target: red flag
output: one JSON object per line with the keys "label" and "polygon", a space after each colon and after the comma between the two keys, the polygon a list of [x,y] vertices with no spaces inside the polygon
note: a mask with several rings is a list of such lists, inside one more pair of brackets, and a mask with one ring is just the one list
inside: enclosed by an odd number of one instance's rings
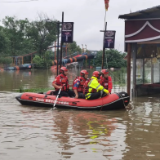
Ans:
{"label": "red flag", "polygon": [[104,0],[105,6],[106,11],[108,11],[109,5],[109,0]]}

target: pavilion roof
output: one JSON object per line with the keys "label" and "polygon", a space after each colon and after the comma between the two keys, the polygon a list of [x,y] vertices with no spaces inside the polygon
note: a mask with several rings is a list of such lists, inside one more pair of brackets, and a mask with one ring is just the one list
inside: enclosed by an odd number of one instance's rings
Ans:
{"label": "pavilion roof", "polygon": [[160,5],[150,8],[134,12],[128,13],[129,14],[119,15],[120,20],[121,19],[125,19],[129,20],[136,19],[144,19],[148,18],[146,19],[153,18],[160,18]]}

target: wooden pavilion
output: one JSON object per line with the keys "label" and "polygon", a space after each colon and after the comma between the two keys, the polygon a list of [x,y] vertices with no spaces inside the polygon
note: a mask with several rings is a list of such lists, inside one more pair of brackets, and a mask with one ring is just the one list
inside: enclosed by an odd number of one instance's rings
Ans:
{"label": "wooden pavilion", "polygon": [[[136,96],[150,94],[160,93],[160,6],[155,6],[157,7],[154,7],[143,10],[122,15],[119,16],[120,19],[125,19],[125,52],[126,50],[128,54],[127,57],[127,91],[129,94],[133,93],[133,96]],[[131,61],[133,66],[131,68]],[[131,78],[131,74],[132,72],[132,76]],[[133,81],[133,83],[130,82]]]}

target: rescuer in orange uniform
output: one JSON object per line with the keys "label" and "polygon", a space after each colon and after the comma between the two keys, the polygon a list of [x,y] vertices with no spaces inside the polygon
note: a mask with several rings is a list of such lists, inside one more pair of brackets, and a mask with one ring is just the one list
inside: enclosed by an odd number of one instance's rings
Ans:
{"label": "rescuer in orange uniform", "polygon": [[80,76],[76,78],[73,82],[73,87],[72,87],[75,94],[75,98],[80,98],[85,99],[85,95],[83,93],[83,88],[84,84],[87,80],[88,76],[88,74],[87,70],[83,70],[80,72]]}
{"label": "rescuer in orange uniform", "polygon": [[61,67],[60,70],[60,75],[58,75],[52,83],[52,86],[55,88],[56,92],[55,90],[54,95],[57,95],[59,90],[60,88],[61,90],[60,96],[70,97],[74,97],[75,95],[73,91],[69,89],[68,76],[67,78],[68,69],[65,67]]}
{"label": "rescuer in orange uniform", "polygon": [[112,79],[110,75],[109,77],[109,71],[106,69],[102,69],[101,72],[100,80],[99,81],[102,86],[109,91],[110,95],[111,94],[112,86]]}

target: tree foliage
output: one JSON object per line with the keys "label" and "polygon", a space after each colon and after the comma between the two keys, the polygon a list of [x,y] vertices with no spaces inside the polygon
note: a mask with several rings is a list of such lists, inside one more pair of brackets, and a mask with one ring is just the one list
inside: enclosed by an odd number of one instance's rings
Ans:
{"label": "tree foliage", "polygon": [[80,54],[81,53],[81,49],[79,45],[77,45],[77,44],[74,40],[73,43],[65,44],[66,46],[67,44],[67,51],[68,55],[70,55],[77,52],[78,53]]}
{"label": "tree foliage", "polygon": [[12,63],[12,59],[8,57],[1,57],[0,60],[0,64],[2,64],[6,65]]}
{"label": "tree foliage", "polygon": [[33,59],[33,63],[37,66],[35,67],[43,67],[44,63],[44,61],[40,56],[36,55],[35,56]]}
{"label": "tree foliage", "polygon": [[31,39],[35,50],[38,51],[39,56],[42,58],[43,55],[44,57],[45,52],[50,45],[56,40],[57,28],[57,22],[59,22],[55,20],[55,21],[48,20],[48,19],[45,15],[39,16],[39,21],[35,21],[31,22],[28,28],[27,29],[27,36]]}
{"label": "tree foliage", "polygon": [[33,46],[30,40],[26,37],[27,32],[27,27],[29,26],[29,22],[28,19],[22,20],[18,20],[14,17],[4,17],[6,18],[2,20],[3,26],[0,27],[4,29],[2,29],[6,40],[5,43],[5,48],[3,48],[3,53],[6,55],[13,55],[11,56],[22,55],[31,52],[33,48]]}
{"label": "tree foliage", "polygon": [[2,21],[2,26],[0,26],[0,55],[1,57],[12,56],[19,56],[31,53],[37,51],[37,55],[38,55],[43,59],[44,63],[48,61],[45,60],[45,53],[48,47],[51,46],[56,39],[57,31],[57,21],[55,20],[49,20],[47,16],[43,15],[39,15],[39,19],[31,22],[27,19],[19,20],[15,17],[5,17]]}
{"label": "tree foliage", "polygon": [[[107,50],[105,53],[104,65],[106,69],[107,67],[110,68],[117,68],[126,67],[126,60],[125,62],[124,58],[126,55],[126,53],[123,53],[118,51],[114,49],[110,49],[112,50]],[[102,64],[102,53],[104,52],[100,51],[97,54],[94,62],[95,66],[101,66]]]}

